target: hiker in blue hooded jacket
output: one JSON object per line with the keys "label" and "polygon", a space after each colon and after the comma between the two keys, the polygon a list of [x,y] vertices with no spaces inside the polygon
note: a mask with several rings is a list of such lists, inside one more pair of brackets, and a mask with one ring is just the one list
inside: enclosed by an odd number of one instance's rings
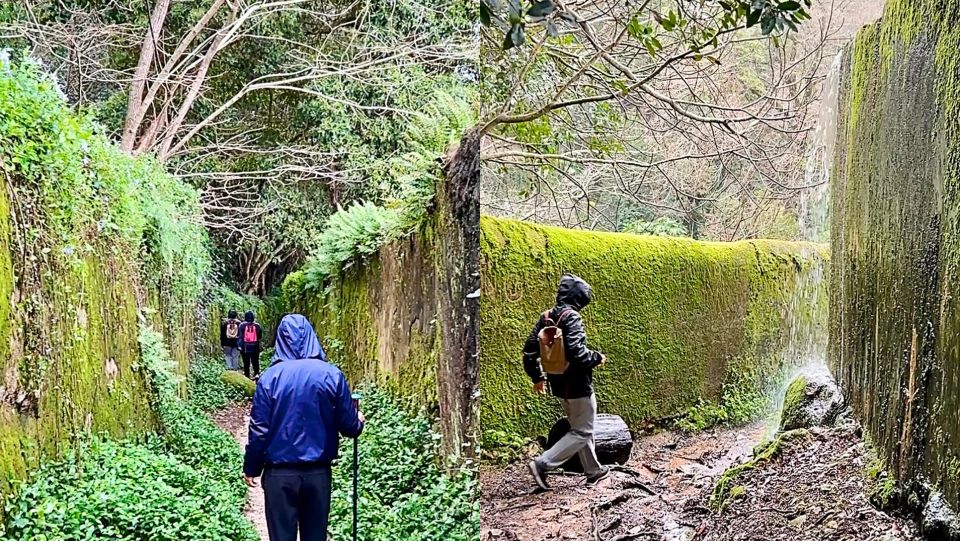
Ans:
{"label": "hiker in blue hooded jacket", "polygon": [[[573,274],[564,274],[560,279],[554,307],[540,316],[525,344],[523,352],[523,363],[525,371],[532,381],[536,394],[546,393],[545,384],[549,384],[550,391],[560,402],[571,428],[555,445],[533,460],[527,465],[536,483],[541,489],[548,490],[547,472],[558,467],[574,456],[578,455],[588,482],[592,484],[607,476],[610,469],[599,464],[595,451],[593,432],[597,410],[593,381],[593,370],[605,361],[604,355],[587,347],[587,338],[580,312],[592,301],[592,288],[584,280]],[[570,364],[563,373],[546,374],[541,363],[540,332],[549,324],[559,328],[562,335],[566,361]]]}
{"label": "hiker in blue hooded jacket", "polygon": [[354,405],[350,388],[343,373],[327,361],[321,345],[309,321],[303,315],[291,314],[283,317],[277,329],[273,364],[259,378],[253,400],[244,464],[245,482],[252,487],[256,486],[256,478],[262,476],[268,532],[271,541],[296,541],[299,529],[300,541],[326,541],[331,492],[331,464],[338,454],[339,435],[356,439],[363,429],[365,419]]}

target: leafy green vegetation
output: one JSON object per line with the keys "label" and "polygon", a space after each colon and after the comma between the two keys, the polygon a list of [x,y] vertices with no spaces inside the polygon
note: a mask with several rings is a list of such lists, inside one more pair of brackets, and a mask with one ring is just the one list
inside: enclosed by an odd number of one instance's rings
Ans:
{"label": "leafy green vegetation", "polygon": [[17,496],[6,503],[6,528],[0,526],[0,536],[8,541],[104,539],[138,541],[258,541],[258,536],[233,503],[218,494],[219,486],[211,485],[203,474],[172,455],[160,451],[158,444],[117,443],[107,440],[93,439],[71,452],[62,460],[43,465],[21,488]]}
{"label": "leafy green vegetation", "polygon": [[227,373],[222,359],[199,358],[191,362],[187,382],[187,392],[188,402],[197,409],[204,411],[212,411],[223,407],[231,402],[243,400],[252,396],[252,392],[248,393],[243,379],[252,387],[254,383],[236,372],[229,372],[230,382],[226,380]]}
{"label": "leafy green vegetation", "polygon": [[318,246],[304,269],[305,286],[312,290],[320,290],[328,276],[335,274],[352,263],[376,252],[380,246],[408,234],[421,225],[434,197],[436,184],[442,176],[438,160],[475,121],[469,93],[461,92],[454,94],[436,90],[433,98],[421,113],[408,125],[403,139],[405,152],[387,161],[389,168],[385,174],[392,180],[386,186],[386,203],[356,202],[345,208],[340,208],[328,218],[318,239]]}
{"label": "leafy green vegetation", "polygon": [[666,236],[672,236],[677,237],[688,236],[687,228],[682,224],[673,218],[661,216],[649,221],[645,221],[641,220],[630,223],[623,230],[623,232],[645,235]]}
{"label": "leafy green vegetation", "polygon": [[0,158],[3,170],[17,181],[12,187],[30,210],[22,225],[30,228],[26,233],[37,246],[43,259],[69,263],[91,254],[105,245],[113,255],[120,255],[140,266],[142,280],[164,291],[167,298],[198,298],[211,265],[206,231],[196,221],[200,213],[198,192],[168,174],[160,164],[148,157],[133,159],[116,149],[92,118],[75,114],[64,100],[55,82],[43,73],[36,63],[29,61],[14,63],[0,63]]}
{"label": "leafy green vegetation", "polygon": [[[478,488],[475,475],[469,464],[443,469],[439,447],[439,435],[432,431],[428,417],[411,415],[384,393],[373,388],[363,389],[362,408],[369,420],[359,440],[360,489],[360,538],[366,541],[392,541],[397,539],[427,541],[472,541],[478,539],[480,514]],[[330,534],[333,539],[348,539],[351,526],[352,456],[351,442],[347,441],[341,450],[341,461],[334,469],[334,495],[331,508]]]}
{"label": "leafy green vegetation", "polygon": [[241,513],[246,497],[246,488],[238,474],[243,457],[234,439],[219,429],[200,411],[178,398],[179,382],[174,375],[176,365],[169,355],[161,335],[145,326],[141,332],[141,357],[152,389],[152,404],[160,420],[161,432],[144,443],[118,442],[98,437],[87,440],[60,460],[45,464],[23,485],[15,497],[6,502],[6,524],[2,539],[29,541],[40,539],[104,539],[150,541],[208,540],[213,541],[258,541],[258,535]]}
{"label": "leafy green vegetation", "polygon": [[153,408],[159,419],[165,449],[188,465],[196,469],[217,492],[222,497],[233,504],[238,511],[242,508],[246,495],[246,487],[238,473],[242,461],[242,454],[233,437],[220,429],[197,408],[180,399],[176,367],[168,352],[162,335],[147,327],[143,327],[140,335],[141,361],[146,371],[153,394]]}

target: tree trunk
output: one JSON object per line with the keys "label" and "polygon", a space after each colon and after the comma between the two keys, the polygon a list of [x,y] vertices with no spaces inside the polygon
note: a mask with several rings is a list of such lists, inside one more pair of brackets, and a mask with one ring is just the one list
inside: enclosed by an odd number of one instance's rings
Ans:
{"label": "tree trunk", "polygon": [[438,373],[441,427],[447,452],[459,456],[472,457],[478,437],[476,425],[478,388],[478,340],[480,275],[479,268],[479,154],[481,134],[479,129],[475,128],[465,134],[457,147],[450,152],[444,166],[445,177],[437,191],[437,222],[439,245],[437,266],[440,284],[439,301],[442,335],[442,345]]}
{"label": "tree trunk", "polygon": [[[618,464],[623,465],[628,461],[632,450],[633,440],[629,429],[621,417],[610,414],[598,414],[594,427],[594,436],[596,453],[599,461],[602,465]],[[557,421],[551,429],[546,442],[545,449],[553,447],[570,429],[569,421],[564,417]],[[561,466],[565,471],[582,472],[583,470],[579,457],[576,455]]]}

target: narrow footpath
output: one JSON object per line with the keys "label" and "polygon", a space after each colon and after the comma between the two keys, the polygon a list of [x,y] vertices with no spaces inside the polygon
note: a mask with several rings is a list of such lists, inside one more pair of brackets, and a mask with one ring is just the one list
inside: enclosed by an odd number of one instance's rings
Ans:
{"label": "narrow footpath", "polygon": [[481,472],[482,497],[481,540],[486,541],[541,541],[570,539],[592,541],[661,540],[665,541],[798,540],[851,540],[902,541],[918,539],[912,522],[874,510],[866,500],[867,479],[864,473],[864,448],[862,440],[847,432],[813,435],[801,445],[786,445],[781,456],[737,479],[744,495],[732,502],[724,513],[716,514],[710,507],[709,498],[717,478],[728,468],[749,459],[755,445],[763,439],[767,425],[759,423],[744,427],[715,430],[689,435],[664,430],[636,437],[631,460],[593,488],[585,486],[581,475],[550,475],[553,491],[534,493],[524,463],[484,467]]}
{"label": "narrow footpath", "polygon": [[[226,407],[211,414],[212,419],[222,429],[233,435],[241,449],[245,448],[247,440],[250,404],[245,403],[232,403]],[[245,515],[255,526],[262,541],[269,541],[264,511],[264,498],[262,490],[259,486],[248,490],[248,500]]]}

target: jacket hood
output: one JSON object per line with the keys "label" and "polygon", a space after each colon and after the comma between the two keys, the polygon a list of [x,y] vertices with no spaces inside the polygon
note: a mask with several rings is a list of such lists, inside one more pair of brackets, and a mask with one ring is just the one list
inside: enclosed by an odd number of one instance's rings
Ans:
{"label": "jacket hood", "polygon": [[584,280],[573,274],[564,274],[561,278],[558,288],[556,300],[557,305],[568,305],[579,311],[586,307],[592,301],[592,288]]}
{"label": "jacket hood", "polygon": [[255,318],[254,312],[250,311],[247,311],[244,316],[245,321],[250,322],[254,322]]}
{"label": "jacket hood", "polygon": [[326,361],[326,357],[319,340],[309,320],[300,314],[289,314],[283,318],[278,326],[275,339],[275,347],[274,362],[313,358]]}

